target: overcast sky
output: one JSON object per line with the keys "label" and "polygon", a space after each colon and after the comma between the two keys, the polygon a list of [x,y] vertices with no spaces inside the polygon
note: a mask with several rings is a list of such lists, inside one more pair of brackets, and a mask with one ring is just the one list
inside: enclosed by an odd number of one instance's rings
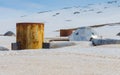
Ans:
{"label": "overcast sky", "polygon": [[75,6],[81,6],[89,4],[99,3],[107,1],[108,0],[0,0],[0,15],[2,19],[4,18],[11,17],[9,16],[15,17],[19,15],[20,16],[24,14],[27,14],[37,12],[48,10],[54,10],[59,9],[64,7]]}

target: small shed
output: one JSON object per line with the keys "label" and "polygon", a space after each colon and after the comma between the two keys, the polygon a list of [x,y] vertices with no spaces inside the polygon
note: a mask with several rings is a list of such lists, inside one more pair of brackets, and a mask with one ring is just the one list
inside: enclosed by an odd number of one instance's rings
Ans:
{"label": "small shed", "polygon": [[96,38],[97,38],[97,34],[92,28],[88,27],[81,27],[75,31],[69,36],[69,40],[72,41],[91,41],[91,39]]}
{"label": "small shed", "polygon": [[61,29],[60,32],[60,37],[66,37],[70,35],[71,35],[73,30],[69,29]]}

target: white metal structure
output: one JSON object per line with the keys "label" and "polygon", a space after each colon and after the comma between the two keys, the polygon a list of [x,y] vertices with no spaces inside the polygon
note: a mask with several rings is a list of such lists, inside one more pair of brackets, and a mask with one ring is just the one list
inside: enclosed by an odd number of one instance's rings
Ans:
{"label": "white metal structure", "polygon": [[82,27],[78,29],[69,36],[69,40],[72,41],[89,41],[94,38],[98,38],[98,37],[95,31],[93,30],[89,27]]}

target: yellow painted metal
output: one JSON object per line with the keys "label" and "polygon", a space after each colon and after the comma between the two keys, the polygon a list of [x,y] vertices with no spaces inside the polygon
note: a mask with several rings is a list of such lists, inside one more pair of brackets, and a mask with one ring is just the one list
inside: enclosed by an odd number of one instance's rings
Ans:
{"label": "yellow painted metal", "polygon": [[17,29],[16,28],[17,36],[16,38],[18,43],[20,43],[20,47],[18,48],[23,49],[38,49],[42,48],[42,45],[44,41],[44,24],[42,23],[17,23],[16,27]]}

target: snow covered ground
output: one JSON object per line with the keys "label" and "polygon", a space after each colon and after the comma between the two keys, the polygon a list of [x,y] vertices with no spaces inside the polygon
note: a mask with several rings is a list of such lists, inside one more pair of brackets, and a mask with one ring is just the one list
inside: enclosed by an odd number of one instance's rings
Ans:
{"label": "snow covered ground", "polygon": [[[119,75],[120,73],[120,54],[120,45],[109,45],[97,46],[93,46],[92,47],[91,42],[81,41],[83,42],[78,42],[72,41],[77,45],[63,47],[59,48],[51,49],[40,49],[32,50],[34,49],[28,50],[14,50],[4,51],[0,51],[0,75],[27,75],[25,74],[34,75],[41,75],[39,74],[46,75],[68,75],[107,75],[105,74],[114,75]],[[3,47],[8,47],[9,49],[11,41],[12,42],[15,42],[15,37],[0,37],[1,42],[3,42],[0,44],[5,46]]]}
{"label": "snow covered ground", "polygon": [[[34,49],[28,50],[14,50],[16,51],[11,50],[11,46],[11,43],[16,42],[16,37],[10,37],[0,36],[0,46],[6,47],[6,48],[10,49],[9,51],[0,51],[0,75],[120,75],[120,44],[114,45],[113,45],[92,46],[90,42],[83,41],[81,42],[77,42],[73,41],[76,45],[52,49],[42,49],[32,50]],[[13,18],[6,20],[4,20],[0,21],[0,34],[4,34],[6,32],[10,30],[16,32],[16,23],[21,22],[41,22],[45,23],[45,38],[59,36],[59,32],[55,32],[55,31],[63,28],[67,29],[69,28],[73,28],[85,26],[90,26],[102,24],[113,23],[117,23],[120,22],[120,18],[119,13],[120,13],[120,9],[119,5],[120,1],[118,1],[118,3],[109,4],[107,3],[90,5],[86,7],[73,7],[65,9],[66,8],[54,11],[51,11],[43,13],[40,12],[29,15],[23,16],[19,18]],[[120,39],[120,36],[116,36],[116,34],[120,32],[120,25],[116,24],[116,25],[109,26],[109,25],[101,27],[93,28],[98,34],[104,38],[114,38]]]}
{"label": "snow covered ground", "polygon": [[120,1],[118,0],[117,1],[117,3],[115,3],[109,4],[106,0],[106,3],[94,4],[89,5],[89,4],[85,6],[79,6],[79,5],[77,6],[66,8],[61,9],[57,10],[52,10],[45,12],[39,12],[31,14],[25,15],[27,14],[23,15],[20,15],[20,17],[14,18],[11,17],[11,18],[1,20],[0,23],[0,34],[2,34],[8,31],[9,30],[16,32],[16,23],[23,22],[41,22],[45,23],[45,37],[52,36],[58,36],[60,35],[56,32],[54,31],[61,29],[75,28],[78,27],[96,25],[100,24],[113,23],[120,22],[120,17],[119,15],[120,11],[120,7],[119,5]]}
{"label": "snow covered ground", "polygon": [[34,75],[41,75],[39,74],[46,75],[67,75],[107,75],[105,74],[114,75],[119,75],[120,73],[120,54],[120,45],[113,45],[97,46],[95,47],[91,46],[91,42],[76,42],[77,45],[64,47],[60,48],[52,49],[43,49],[31,50],[13,51],[0,51],[0,74],[3,75],[27,75],[25,74]]}

